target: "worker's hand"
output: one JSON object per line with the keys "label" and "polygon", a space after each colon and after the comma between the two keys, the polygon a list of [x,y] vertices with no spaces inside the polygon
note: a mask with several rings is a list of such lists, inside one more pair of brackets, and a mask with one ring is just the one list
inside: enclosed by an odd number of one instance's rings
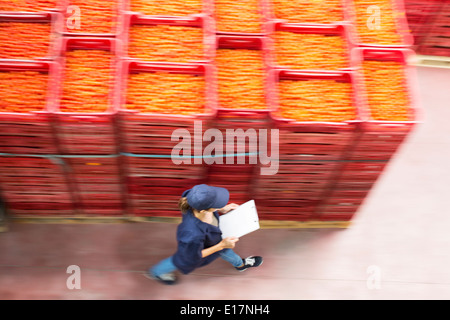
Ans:
{"label": "worker's hand", "polygon": [[221,245],[225,250],[226,248],[233,249],[235,247],[235,243],[240,239],[236,237],[227,237],[221,241]]}
{"label": "worker's hand", "polygon": [[219,213],[224,214],[235,209],[239,207],[239,205],[235,203],[232,203],[228,204],[224,207],[217,211],[219,211]]}

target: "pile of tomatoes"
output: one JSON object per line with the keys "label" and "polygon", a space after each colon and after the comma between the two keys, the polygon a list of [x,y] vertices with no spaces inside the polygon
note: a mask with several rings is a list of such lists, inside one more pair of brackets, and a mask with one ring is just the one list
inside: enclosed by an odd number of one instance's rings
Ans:
{"label": "pile of tomatoes", "polygon": [[[119,7],[121,0],[69,0],[69,6],[77,6],[80,10],[79,15],[80,23],[79,28],[69,28],[67,23],[64,24],[67,31],[73,33],[81,33],[104,34],[114,33],[118,23]],[[65,19],[74,19],[74,12],[69,10],[65,11]]]}
{"label": "pile of tomatoes", "polygon": [[129,57],[149,61],[182,62],[198,61],[204,59],[203,32],[202,28],[192,27],[177,26],[167,25],[133,25],[130,29],[129,38],[128,53]]}
{"label": "pile of tomatoes", "polygon": [[51,25],[50,23],[26,22],[13,22],[5,21],[0,23],[0,59],[33,59],[46,57],[49,55],[50,45],[52,40]]}
{"label": "pile of tomatoes", "polygon": [[138,12],[148,15],[176,16],[182,16],[192,14],[200,14],[203,10],[203,0],[173,0],[169,1],[153,0],[130,0],[130,7],[131,11]]}
{"label": "pile of tomatoes", "polygon": [[260,0],[242,0],[238,1],[226,0],[216,0],[214,4],[215,8],[214,14],[216,22],[216,27],[218,31],[223,32],[248,33],[261,33],[262,31],[264,18],[262,12],[262,5]]}
{"label": "pile of tomatoes", "polygon": [[271,6],[274,16],[278,19],[283,19],[293,23],[299,22],[304,23],[331,23],[341,21],[343,21],[343,9],[341,0],[323,0],[319,1],[303,0],[298,0],[294,1],[290,0],[272,0]]}
{"label": "pile of tomatoes", "polygon": [[113,68],[114,62],[114,57],[112,53],[104,50],[80,50],[68,50],[65,55],[65,61],[60,108],[60,112],[104,112],[108,109],[110,102],[110,94],[114,78]]}
{"label": "pile of tomatoes", "polygon": [[26,0],[0,0],[0,11],[10,11],[15,12],[13,11],[30,12],[47,11],[50,9],[56,9],[59,2],[58,0],[32,0],[34,1]]}
{"label": "pile of tomatoes", "polygon": [[348,51],[346,39],[338,35],[331,35],[303,33],[280,31],[275,31],[272,36],[274,41],[276,64],[285,68],[292,69],[305,69],[328,70],[334,70],[349,67]]}
{"label": "pile of tomatoes", "polygon": [[205,111],[205,78],[200,75],[178,73],[158,72],[142,72],[138,73],[130,73],[127,81],[125,109],[134,110],[144,113],[169,114],[187,115],[200,114]]}
{"label": "pile of tomatoes", "polygon": [[398,31],[398,28],[396,24],[396,14],[400,14],[392,7],[393,0],[353,0],[356,18],[355,21],[355,26],[361,42],[382,45],[397,45],[402,43],[402,39]]}
{"label": "pile of tomatoes", "polygon": [[238,49],[218,49],[216,54],[215,63],[217,68],[218,96],[219,105],[221,108],[240,109],[267,109],[265,94],[265,81],[266,73],[262,50]]}
{"label": "pile of tomatoes", "polygon": [[340,82],[332,80],[282,80],[279,81],[277,87],[279,109],[276,114],[280,117],[301,122],[306,121],[339,122],[354,120],[356,116],[353,101],[353,93],[351,83]]}
{"label": "pile of tomatoes", "polygon": [[0,72],[0,112],[4,112],[25,113],[33,111],[45,111],[48,85],[48,73],[44,73],[36,71],[10,71],[8,72]]}
{"label": "pile of tomatoes", "polygon": [[404,64],[398,62],[388,61],[365,60],[362,65],[365,88],[372,120],[393,121],[409,121],[409,104],[410,104],[407,87]]}

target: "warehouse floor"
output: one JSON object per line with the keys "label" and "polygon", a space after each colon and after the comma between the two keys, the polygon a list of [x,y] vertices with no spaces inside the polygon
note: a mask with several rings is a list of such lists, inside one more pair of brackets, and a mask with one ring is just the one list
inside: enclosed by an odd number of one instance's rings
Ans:
{"label": "warehouse floor", "polygon": [[[238,273],[221,259],[182,278],[178,286],[165,286],[144,277],[142,273],[147,267],[174,253],[176,225],[163,223],[93,224],[28,224],[10,223],[8,232],[0,234],[0,299],[450,299],[450,127],[448,122],[450,118],[449,97],[450,69],[418,67],[421,106],[424,108],[424,124],[419,125],[391,162],[348,229],[263,229],[241,238],[235,250],[243,256],[257,254],[265,257],[262,267]],[[80,289],[69,289],[66,282],[73,283],[67,270],[70,265],[80,266]]]}

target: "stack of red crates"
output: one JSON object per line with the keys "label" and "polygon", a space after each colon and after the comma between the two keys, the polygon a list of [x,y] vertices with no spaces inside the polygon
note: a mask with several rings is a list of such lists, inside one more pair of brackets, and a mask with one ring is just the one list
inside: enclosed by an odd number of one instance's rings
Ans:
{"label": "stack of red crates", "polygon": [[436,0],[432,1],[428,0],[405,0],[405,9],[407,17],[409,27],[414,37],[414,47],[419,48],[422,43],[426,38],[432,27],[434,21],[442,6],[444,1],[440,0]]}
{"label": "stack of red crates", "polygon": [[[197,184],[206,182],[206,171],[201,157],[203,149],[202,135],[210,126],[215,111],[215,103],[212,83],[213,71],[208,63],[214,52],[214,37],[212,21],[208,15],[200,12],[182,16],[145,15],[146,10],[137,3],[131,3],[131,9],[144,9],[144,12],[127,12],[124,16],[124,28],[120,38],[124,45],[124,58],[121,65],[122,69],[118,101],[119,116],[118,127],[120,133],[124,164],[129,213],[136,216],[179,216],[177,204],[183,191]],[[130,76],[137,73],[186,74],[202,77],[205,83],[204,99],[205,103],[203,113],[187,115],[165,114],[127,109]],[[156,34],[160,30],[183,30],[199,30],[202,37],[203,55],[194,60],[178,56],[165,57],[161,59],[150,51],[136,52],[138,46],[134,32],[145,32],[156,40]],[[178,151],[174,156],[187,156],[173,161],[172,151],[181,141],[179,136],[172,138],[173,134],[182,131],[190,141],[186,146],[187,150]],[[159,37],[152,45],[164,51],[165,41]],[[208,6],[204,6],[203,11],[209,11]],[[167,99],[162,93],[160,99]],[[153,9],[158,11],[155,3]]]}
{"label": "stack of red crates", "polygon": [[121,160],[118,155],[100,155],[82,156],[76,155],[74,158],[69,156],[64,158],[70,170],[71,183],[73,184],[74,196],[79,214],[91,216],[114,216],[123,215],[125,207],[125,203],[123,185]]}
{"label": "stack of red crates", "polygon": [[[5,112],[0,112],[0,153],[28,154],[57,154],[57,144],[54,136],[51,111],[52,105],[52,89],[55,85],[53,77],[58,68],[57,64],[51,61],[25,61],[0,60],[0,73],[11,73],[11,79],[14,79],[14,74],[25,74],[31,72],[36,72],[48,75],[48,80],[43,93],[47,98],[42,109],[30,112],[22,112],[18,109]],[[5,94],[7,90],[8,84],[3,82],[4,89],[1,91]],[[3,107],[8,108],[7,101],[2,102]],[[19,96],[15,98],[19,100],[27,97]]]}
{"label": "stack of red crates", "polygon": [[[263,218],[274,220],[312,220],[318,205],[335,177],[340,161],[343,160],[357,135],[358,111],[358,104],[355,95],[357,91],[353,73],[349,71],[321,72],[310,72],[279,69],[274,71],[276,75],[274,86],[280,81],[285,80],[303,81],[316,80],[340,81],[352,83],[353,88],[353,105],[356,117],[354,120],[345,122],[322,122],[306,121],[302,122],[280,118],[276,113],[276,108],[272,114],[273,127],[279,130],[279,169],[276,175],[258,175],[255,182],[254,193],[259,205],[259,210]],[[277,109],[277,100],[275,96],[274,103]]]}
{"label": "stack of red crates", "polygon": [[[314,121],[305,121],[301,122],[282,118],[277,114],[278,108],[278,82],[285,80],[303,81],[316,80],[341,81],[351,83],[353,88],[353,108],[358,115],[357,90],[353,72],[345,70],[353,66],[350,57],[351,44],[345,24],[337,23],[322,25],[291,23],[281,20],[268,23],[268,35],[271,40],[272,64],[274,68],[271,72],[271,128],[279,130],[279,166],[278,173],[271,175],[263,175],[260,171],[256,171],[253,191],[253,195],[257,202],[260,215],[263,219],[276,220],[296,220],[300,221],[313,220],[318,205],[327,190],[339,166],[339,162],[353,143],[356,133],[357,118],[352,121],[340,123],[326,123]],[[288,32],[293,34],[308,34],[324,36],[324,41],[329,37],[341,37],[346,48],[344,52],[346,63],[345,68],[338,70],[330,70],[318,68],[311,70],[288,68],[278,62],[276,57],[279,53],[275,45],[275,32]]]}
{"label": "stack of red crates", "polygon": [[[238,34],[218,32],[216,45],[217,55],[221,54],[221,50],[245,51],[249,50],[261,53],[263,73],[262,91],[267,107],[263,109],[253,109],[251,105],[246,108],[236,108],[232,105],[225,105],[225,99],[221,99],[220,86],[228,84],[228,93],[237,92],[243,89],[233,81],[242,75],[243,71],[239,69],[239,65],[245,64],[245,60],[241,60],[235,67],[229,70],[221,70],[229,66],[215,64],[216,71],[217,109],[217,115],[213,122],[213,128],[220,131],[223,138],[223,155],[215,162],[208,166],[208,183],[217,186],[227,188],[230,192],[230,202],[241,204],[252,198],[252,183],[259,159],[258,150],[258,143],[261,138],[260,129],[267,130],[269,123],[269,117],[270,108],[268,103],[269,79],[268,43],[266,37],[250,34]],[[222,71],[226,73],[230,80],[229,84],[222,83],[219,76]],[[233,64],[234,60],[228,63]],[[235,103],[234,99],[231,104]]]}
{"label": "stack of red crates", "polygon": [[[418,49],[418,53],[426,55],[430,55],[450,57],[450,1],[446,0],[444,1],[440,1],[440,7],[438,11],[435,15],[432,21],[428,22],[428,28],[426,36],[420,44],[420,46]],[[436,1],[432,1],[433,5]]]}
{"label": "stack of red crates", "polygon": [[[359,100],[362,108],[362,119],[355,142],[344,158],[330,190],[326,194],[316,213],[316,220],[350,220],[363,203],[375,183],[383,173],[386,166],[402,144],[418,120],[419,116],[413,91],[416,86],[414,81],[415,77],[413,67],[408,65],[408,58],[414,53],[406,48],[368,47],[361,47],[353,50],[352,54],[355,61],[359,61],[357,77],[360,87]],[[381,105],[371,106],[367,97],[367,82],[362,69],[363,61],[375,61],[387,63],[394,63],[404,70],[404,77],[406,81],[403,86],[407,93],[407,119],[403,121],[375,120],[371,112],[371,107],[382,107]]]}
{"label": "stack of red crates", "polygon": [[[53,36],[53,26],[58,17],[57,13],[42,12],[38,13],[21,12],[20,14],[5,11],[11,9],[8,5],[5,9],[0,7],[1,38],[0,71],[4,76],[1,84],[0,141],[0,192],[10,214],[19,215],[37,214],[46,215],[74,214],[73,195],[67,174],[67,167],[64,161],[49,155],[59,154],[54,132],[52,111],[54,94],[55,76],[60,69],[55,61],[55,40]],[[30,108],[22,111],[22,102],[33,96],[35,101],[42,102],[42,107],[23,103],[23,108]],[[30,30],[29,34],[22,32],[12,35],[15,27]],[[40,81],[38,75],[47,75]],[[14,81],[20,78],[22,82],[18,84]],[[46,83],[36,83],[43,80]]]}
{"label": "stack of red crates", "polygon": [[[206,86],[205,97],[211,95],[211,86],[209,85],[212,74],[210,68],[204,64],[174,64],[154,63],[124,60],[122,64],[121,95],[118,102],[121,106],[118,127],[119,125],[122,144],[121,148],[125,152],[123,157],[129,208],[132,215],[143,216],[173,216],[179,214],[177,203],[183,191],[205,181],[206,173],[201,157],[191,158],[198,153],[202,154],[202,134],[208,127],[213,115],[212,107],[207,103],[203,114],[182,116],[184,115],[161,114],[140,112],[126,109],[126,103],[129,75],[137,73],[154,73],[159,72],[189,74],[204,77]],[[171,138],[176,130],[182,130],[183,138],[189,140],[186,150],[181,151],[172,157],[172,150],[181,140]]]}
{"label": "stack of red crates", "polygon": [[[52,7],[61,13],[7,13],[0,20],[28,19],[37,22],[51,23],[54,37],[46,52],[31,59],[40,61],[15,63],[15,68],[38,70],[49,73],[54,82],[49,86],[48,106],[41,112],[13,114],[0,114],[1,135],[0,152],[37,154],[41,157],[25,157],[13,164],[12,156],[2,163],[2,187],[8,189],[15,205],[19,202],[15,190],[35,199],[33,192],[23,192],[29,185],[31,168],[42,167],[38,181],[48,181],[48,187],[35,188],[49,193],[59,191],[59,200],[52,196],[42,198],[54,200],[61,213],[70,213],[61,203],[75,204],[83,215],[121,215],[128,204],[130,214],[140,216],[179,216],[177,202],[183,191],[201,182],[230,189],[232,202],[240,203],[255,198],[262,219],[281,220],[350,220],[389,160],[406,137],[416,120],[416,113],[407,122],[399,123],[373,121],[365,96],[359,63],[364,59],[378,59],[405,63],[408,52],[397,48],[409,47],[411,39],[401,14],[388,20],[395,21],[402,43],[388,47],[373,43],[364,43],[351,26],[357,22],[351,13],[353,0],[331,1],[327,10],[311,3],[308,8],[315,7],[320,21],[302,21],[283,16],[281,20],[274,2],[266,0],[248,0],[240,2],[241,9],[224,15],[232,4],[227,1],[173,2],[133,0],[125,1],[61,0]],[[345,122],[296,121],[279,117],[277,83],[287,79],[297,81],[328,80],[352,83],[355,119]],[[138,73],[197,75],[205,79],[205,111],[200,114],[165,114],[128,109],[127,100],[128,84],[131,76]],[[62,102],[64,82],[67,70],[66,54],[74,50],[102,50],[114,54],[111,70],[114,80],[108,91],[108,108],[101,112],[83,109],[84,103],[69,112]],[[342,38],[347,46],[344,54],[348,63],[340,69],[296,68],[277,63],[276,45],[273,35],[279,31]],[[263,54],[263,93],[265,101],[258,108],[250,103],[236,108],[238,97],[229,97],[227,102],[221,103],[219,76],[221,71],[231,70],[233,61],[219,66],[217,53],[223,49],[254,50]],[[157,59],[134,55],[133,32],[159,26],[158,30],[174,30],[178,27],[198,28],[202,34],[203,57],[184,59],[182,53]],[[261,158],[261,130],[267,130],[267,151],[271,152],[271,128],[279,137],[279,167],[276,175],[261,174],[266,167]],[[222,154],[203,154],[208,147],[208,129],[218,130],[223,138]],[[178,131],[189,137],[188,152],[173,150],[180,143]],[[151,46],[171,47],[162,34]],[[15,172],[22,167],[23,174],[16,174],[25,184],[19,185],[7,171]],[[305,60],[309,59],[308,54],[324,56],[314,48],[305,48]],[[11,70],[10,61],[0,62],[2,72]],[[402,11],[401,0],[393,0],[395,12]],[[228,91],[242,92],[246,90],[243,85],[236,85]],[[28,42],[19,39],[17,45],[24,52]],[[81,25],[77,25],[77,6],[80,10]],[[32,211],[32,206],[15,207]],[[383,56],[374,53],[385,49]],[[351,49],[354,45],[366,49]],[[16,6],[26,4],[18,0]],[[290,6],[280,1],[279,6]]]}
{"label": "stack of red crates", "polygon": [[70,185],[67,180],[65,164],[57,159],[53,159],[48,157],[32,156],[25,157],[13,156],[9,157],[5,156],[0,156],[0,180],[2,196],[7,205],[8,213],[15,215],[48,215],[52,216],[65,215],[69,215],[74,213],[74,205]]}
{"label": "stack of red crates", "polygon": [[[118,157],[118,140],[116,134],[116,111],[114,101],[116,90],[115,83],[120,45],[116,39],[110,38],[79,36],[81,37],[63,37],[61,40],[60,55],[58,59],[61,67],[57,79],[54,114],[55,118],[54,124],[59,147],[59,153],[65,157],[70,169],[70,175],[78,207],[81,214],[90,215],[118,215],[123,213],[124,203],[122,188],[123,183],[121,173],[121,167]],[[96,75],[84,74],[68,74],[67,60],[66,55],[73,50],[87,51],[91,50],[98,50],[112,53],[116,58],[112,59],[110,70],[112,80],[109,85],[106,110],[102,112],[89,112],[84,110],[82,105],[73,110],[65,107],[65,93],[72,89],[64,83],[65,77],[82,77],[87,82]],[[83,94],[82,90],[76,89],[74,94]]]}
{"label": "stack of red crates", "polygon": [[[61,41],[61,48],[58,60],[61,66],[57,81],[55,108],[54,112],[55,116],[56,132],[59,143],[61,153],[71,155],[105,155],[118,153],[118,142],[116,136],[115,119],[117,112],[114,105],[114,97],[116,92],[115,79],[117,72],[117,61],[120,54],[120,50],[118,41],[114,39],[89,37],[64,37]],[[109,85],[108,96],[104,98],[108,100],[108,108],[103,112],[84,112],[82,104],[78,107],[81,111],[66,108],[64,98],[66,98],[65,93],[72,89],[68,85],[66,88],[64,82],[66,77],[84,77],[87,83],[91,75],[83,75],[77,71],[72,74],[67,74],[68,71],[66,55],[70,52],[76,50],[83,51],[87,53],[91,50],[99,50],[111,53],[116,56],[115,62],[113,58],[110,72],[112,81]],[[84,94],[79,89],[74,94]],[[89,103],[87,95],[85,103]],[[95,74],[91,76],[95,79]]]}

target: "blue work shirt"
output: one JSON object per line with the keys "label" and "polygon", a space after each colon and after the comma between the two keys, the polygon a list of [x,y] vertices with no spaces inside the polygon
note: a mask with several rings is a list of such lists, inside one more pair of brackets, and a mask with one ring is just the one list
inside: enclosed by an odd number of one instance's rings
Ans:
{"label": "blue work shirt", "polygon": [[[191,272],[195,269],[206,265],[218,258],[220,251],[214,253],[202,259],[202,250],[218,244],[222,239],[222,234],[219,227],[206,223],[197,218],[191,210],[190,210],[183,214],[182,222],[177,229],[177,234],[178,248],[176,252],[173,256],[173,263],[182,273],[187,274]],[[219,216],[217,212],[213,212],[214,215],[219,222]]]}

